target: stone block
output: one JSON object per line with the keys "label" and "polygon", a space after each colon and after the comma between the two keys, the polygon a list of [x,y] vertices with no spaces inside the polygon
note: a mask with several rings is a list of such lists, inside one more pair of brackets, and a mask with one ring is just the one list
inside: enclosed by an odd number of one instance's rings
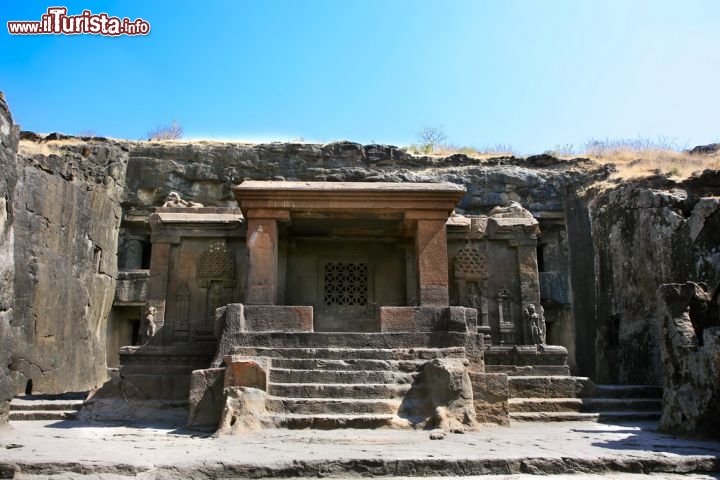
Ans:
{"label": "stone block", "polygon": [[266,404],[265,400],[266,396],[264,391],[253,388],[243,387],[229,387],[224,390],[225,402],[218,431],[219,435],[235,435],[257,431],[263,428],[264,424],[263,418],[267,416]]}
{"label": "stone block", "polygon": [[190,383],[189,404],[189,413],[187,423],[187,428],[208,427],[218,427],[224,404],[224,393],[223,395],[225,372],[226,368],[210,368],[212,369],[196,370],[192,372]]}
{"label": "stone block", "polygon": [[380,307],[380,324],[381,332],[423,332],[446,331],[460,332],[475,331],[477,319],[476,310],[462,307],[423,306],[417,307]]}
{"label": "stone block", "polygon": [[248,387],[265,391],[267,387],[271,359],[267,357],[252,357],[240,355],[227,355],[224,360],[226,366],[224,380],[224,387]]}
{"label": "stone block", "polygon": [[244,330],[253,332],[270,331],[297,332],[313,332],[313,307],[309,306],[286,306],[264,305],[244,305]]}
{"label": "stone block", "polygon": [[469,375],[472,386],[474,407],[475,408],[476,418],[479,423],[491,423],[503,425],[509,425],[509,398],[508,375],[500,373],[484,373],[471,371]]}
{"label": "stone block", "polygon": [[116,286],[114,304],[144,304],[148,293],[149,270],[134,270],[132,271],[119,271]]}
{"label": "stone block", "polygon": [[469,427],[474,428],[477,424],[473,401],[473,389],[468,373],[466,359],[446,358],[444,359],[435,359],[427,363],[421,375],[422,383],[425,389],[425,394],[434,412],[431,422],[435,428],[446,430],[463,430]]}

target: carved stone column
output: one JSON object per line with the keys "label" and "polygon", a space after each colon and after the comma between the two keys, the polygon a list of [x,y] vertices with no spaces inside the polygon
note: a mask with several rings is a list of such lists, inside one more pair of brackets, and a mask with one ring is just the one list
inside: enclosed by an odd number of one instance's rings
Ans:
{"label": "carved stone column", "polygon": [[446,230],[447,214],[430,211],[408,211],[405,216],[406,220],[416,220],[415,244],[418,278],[418,293],[421,306],[449,306],[447,241]]}
{"label": "carved stone column", "polygon": [[277,303],[278,278],[278,220],[289,220],[289,212],[285,210],[250,209],[247,213],[247,249],[249,258],[247,284],[245,303],[251,305],[273,305]]}
{"label": "carved stone column", "polygon": [[168,281],[168,274],[172,241],[172,237],[166,237],[161,239],[153,239],[153,252],[150,267],[150,275],[148,283],[148,297],[146,303],[147,308],[154,307],[155,336],[148,342],[155,345],[161,344],[165,344],[164,337],[165,310]]}
{"label": "carved stone column", "polygon": [[[518,242],[517,247],[520,285],[521,301],[523,309],[529,304],[535,305],[535,309],[538,313],[542,312],[540,301],[540,290],[537,257],[536,238],[530,238],[524,242]],[[523,343],[530,344],[534,343],[529,326],[523,317],[523,327],[522,331]]]}

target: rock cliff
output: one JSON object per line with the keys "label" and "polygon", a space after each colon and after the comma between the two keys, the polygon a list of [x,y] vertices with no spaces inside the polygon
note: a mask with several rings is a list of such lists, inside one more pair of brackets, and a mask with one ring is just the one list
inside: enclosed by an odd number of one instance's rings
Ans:
{"label": "rock cliff", "polygon": [[8,367],[14,342],[12,332],[14,299],[15,295],[14,286],[15,271],[13,257],[15,245],[14,232],[14,217],[12,200],[16,189],[17,175],[16,154],[18,146],[18,130],[14,124],[3,96],[0,92],[0,173],[0,238],[0,423],[7,421],[8,401],[14,393]]}
{"label": "rock cliff", "polygon": [[106,322],[113,300],[117,273],[116,254],[121,213],[120,202],[127,162],[127,147],[110,142],[76,141],[50,136],[21,150],[8,167],[18,172],[16,177],[6,176],[5,181],[16,182],[6,200],[11,207],[14,241],[2,244],[14,269],[12,316],[6,338],[11,338],[10,358],[1,364],[11,372],[14,393],[25,390],[40,393],[52,393],[86,390],[106,380],[105,348]]}
{"label": "rock cliff", "polygon": [[657,288],[664,283],[704,282],[713,290],[719,285],[720,277],[720,172],[708,170],[683,182],[676,182],[659,178],[624,184],[610,190],[595,194],[589,204],[596,270],[595,275],[596,303],[596,381],[601,383],[662,384],[662,369],[656,295]]}
{"label": "rock cliff", "polygon": [[688,282],[682,284],[665,284],[657,292],[662,358],[664,370],[663,410],[660,426],[663,430],[696,435],[720,436],[720,340],[720,313],[717,299],[700,284]]}

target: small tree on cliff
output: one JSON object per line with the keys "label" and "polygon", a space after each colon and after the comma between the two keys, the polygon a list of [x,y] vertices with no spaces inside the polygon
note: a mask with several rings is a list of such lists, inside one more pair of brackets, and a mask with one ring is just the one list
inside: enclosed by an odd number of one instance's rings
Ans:
{"label": "small tree on cliff", "polygon": [[417,137],[418,143],[421,150],[426,153],[430,153],[440,146],[443,142],[447,140],[447,137],[442,126],[439,127],[427,125],[418,132]]}
{"label": "small tree on cliff", "polygon": [[151,130],[147,133],[147,140],[171,140],[178,139],[182,138],[183,134],[183,128],[177,121],[173,120],[172,124],[168,125],[157,126],[155,129]]}

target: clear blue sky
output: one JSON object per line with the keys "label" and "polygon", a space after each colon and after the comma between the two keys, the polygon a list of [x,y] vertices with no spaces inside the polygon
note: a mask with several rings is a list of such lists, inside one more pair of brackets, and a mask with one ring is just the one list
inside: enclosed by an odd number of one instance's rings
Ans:
{"label": "clear blue sky", "polygon": [[[4,90],[16,122],[31,131],[76,133],[87,129],[111,137],[137,139],[159,124],[180,121],[188,138],[347,140],[405,145],[413,142],[423,125],[443,126],[452,144],[480,147],[502,143],[526,153],[538,153],[559,144],[580,144],[589,138],[666,137],[688,146],[720,140],[720,0],[318,0],[154,1],[144,0],[40,2],[33,0],[3,0],[0,9],[0,90]],[[39,20],[48,7],[58,4],[68,7],[69,14],[80,14],[83,9],[131,19],[141,17],[152,25],[149,36],[111,38],[91,35],[10,36],[5,23],[9,20]]]}

